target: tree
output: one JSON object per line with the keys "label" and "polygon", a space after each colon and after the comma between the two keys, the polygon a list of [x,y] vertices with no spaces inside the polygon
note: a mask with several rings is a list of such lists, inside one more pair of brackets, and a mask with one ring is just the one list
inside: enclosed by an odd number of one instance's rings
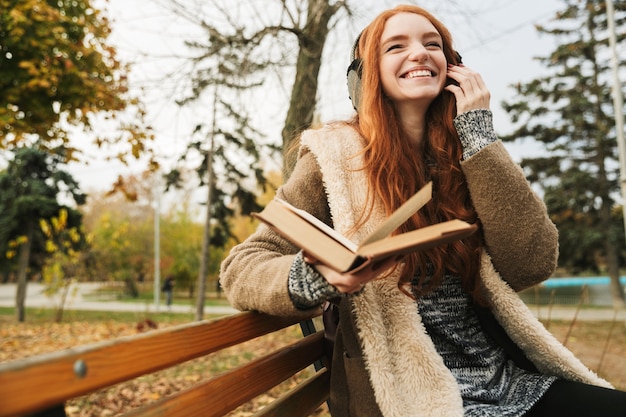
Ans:
{"label": "tree", "polygon": [[46,250],[50,255],[42,272],[42,279],[46,286],[44,291],[49,297],[56,298],[56,310],[55,322],[61,323],[65,305],[72,283],[84,270],[81,266],[80,252],[86,245],[85,233],[75,227],[68,227],[68,209],[61,209],[57,217],[52,217],[49,221],[40,219],[40,227],[46,239]]}
{"label": "tree", "polygon": [[[198,274],[196,319],[201,320],[203,316],[206,282],[209,266],[209,247],[222,248],[231,234],[228,220],[232,215],[233,211],[229,204],[234,198],[247,213],[261,209],[256,202],[254,189],[250,189],[248,178],[253,177],[259,185],[264,186],[263,170],[260,157],[262,153],[261,147],[255,140],[260,134],[250,124],[245,110],[237,109],[218,94],[218,86],[228,94],[229,90],[235,93],[253,86],[241,81],[241,77],[255,71],[257,64],[238,65],[240,58],[239,53],[246,57],[245,42],[224,41],[221,37],[209,34],[213,50],[209,56],[219,56],[216,72],[201,70],[194,77],[194,90],[191,96],[182,101],[197,100],[207,86],[213,86],[212,116],[208,125],[202,124],[197,125],[194,132],[194,140],[188,145],[188,152],[181,157],[181,161],[185,161],[194,154],[200,154],[201,161],[196,169],[201,185],[206,185],[207,190],[205,227]],[[175,169],[166,175],[167,183],[166,190],[173,186],[181,187],[180,169]]]}
{"label": "tree", "polygon": [[22,147],[15,150],[14,157],[9,163],[6,170],[0,174],[0,247],[7,259],[2,262],[15,263],[17,272],[16,312],[18,321],[25,321],[24,305],[29,265],[34,272],[39,272],[49,254],[45,250],[45,236],[39,226],[40,220],[49,221],[63,209],[67,211],[67,226],[72,227],[79,227],[81,223],[81,214],[75,209],[59,202],[60,196],[76,205],[84,204],[86,197],[80,192],[78,183],[66,172],[58,168],[63,159],[63,152],[54,153],[35,147]]}
{"label": "tree", "polygon": [[[130,95],[126,75],[129,69],[118,61],[115,49],[106,44],[110,31],[109,22],[102,12],[94,8],[89,0],[0,0],[0,149],[10,149],[21,144],[38,141],[40,147],[64,147],[67,160],[77,159],[76,148],[70,145],[69,126],[76,126],[95,135],[94,142],[97,146],[118,145],[117,157],[124,161],[129,154],[138,157],[146,148],[146,141],[150,138],[147,127],[142,125],[143,111],[139,101]],[[100,133],[110,129],[114,132],[109,136]],[[96,123],[100,128],[92,129]],[[101,129],[104,123],[108,129]]]}
{"label": "tree", "polygon": [[[198,219],[194,219],[194,214],[190,208],[189,198],[183,198],[181,203],[172,208],[172,211],[163,215],[161,228],[162,240],[162,251],[164,267],[168,270],[167,274],[175,277],[177,288],[187,288],[190,299],[194,296],[197,283],[197,278],[200,267],[200,259],[198,255],[202,247],[203,229],[202,224]],[[208,270],[209,275],[213,272]]]}
{"label": "tree", "polygon": [[[624,296],[619,280],[619,255],[624,249],[624,227],[620,217],[614,215],[616,205],[615,198],[619,191],[617,155],[613,111],[610,99],[611,91],[607,37],[607,25],[604,0],[564,1],[564,10],[556,14],[553,27],[538,26],[536,30],[559,39],[559,44],[550,56],[538,58],[551,71],[544,76],[516,86],[517,97],[502,105],[518,127],[503,140],[523,140],[532,137],[545,151],[538,156],[525,158],[522,162],[527,171],[528,179],[542,188],[550,215],[560,231],[561,266],[575,270],[591,265],[598,270],[606,270],[611,278],[611,293],[616,307],[624,306]],[[618,39],[624,40],[626,2],[616,2],[618,28],[622,31]]]}
{"label": "tree", "polygon": [[[183,105],[200,100],[205,95],[213,96],[212,116],[207,124],[199,124],[194,131],[197,138],[188,147],[202,154],[202,161],[197,170],[203,184],[207,184],[207,215],[198,284],[197,320],[203,316],[204,288],[208,267],[209,247],[223,248],[228,239],[232,237],[229,224],[235,205],[243,216],[261,208],[255,199],[259,188],[265,188],[263,156],[281,149],[263,142],[261,133],[251,124],[247,105],[252,90],[262,85],[268,71],[293,64],[286,58],[293,47],[280,49],[274,45],[285,45],[287,36],[294,36],[290,45],[298,45],[298,55],[291,101],[282,135],[283,164],[286,176],[293,167],[285,151],[299,132],[312,124],[316,102],[318,77],[323,49],[330,27],[330,19],[345,5],[345,1],[311,0],[307,2],[290,5],[285,2],[277,2],[271,23],[255,28],[249,19],[235,17],[233,10],[218,1],[211,2],[211,10],[221,12],[221,17],[210,20],[198,10],[191,10],[184,1],[170,1],[170,5],[178,14],[195,23],[206,32],[206,40],[202,42],[187,42],[192,51],[196,51],[190,78],[192,82],[189,94],[179,101]],[[172,185],[180,182],[176,169],[168,175],[168,184]],[[189,152],[182,159],[189,158]]]}
{"label": "tree", "polygon": [[116,281],[124,283],[127,294],[133,297],[138,297],[137,279],[143,274],[152,273],[154,240],[154,211],[151,206],[154,201],[151,187],[154,174],[147,172],[140,176],[119,177],[109,193],[93,195],[89,204],[84,207],[85,229],[93,237],[89,257],[93,262],[91,272],[95,279],[103,281]]}
{"label": "tree", "polygon": [[[131,295],[155,275],[153,257],[155,231],[152,187],[155,173],[147,173],[140,177],[128,177],[119,179],[116,184],[124,184],[124,188],[117,188],[122,192],[97,193],[90,197],[89,202],[82,207],[85,231],[92,238],[89,252],[83,254],[83,258],[91,261],[89,271],[92,280],[103,281],[115,281],[125,283],[126,293]],[[171,208],[165,207],[160,222],[161,247],[160,252],[160,261],[161,275],[174,275],[177,288],[189,288],[190,293],[194,291],[194,282],[190,281],[189,275],[197,276],[199,265],[199,254],[202,235],[202,225],[198,218],[198,213],[193,211],[189,202],[193,200],[187,188],[183,193],[167,196],[174,203]]]}
{"label": "tree", "polygon": [[[283,144],[283,173],[285,177],[289,176],[295,163],[295,153],[291,152],[291,144],[301,131],[311,126],[314,118],[316,102],[312,97],[317,97],[319,72],[322,62],[322,55],[326,40],[331,29],[330,22],[340,9],[347,8],[345,1],[317,0],[309,0],[306,16],[306,20],[302,26],[293,28],[291,32],[297,36],[299,46],[295,78],[291,93],[290,103],[282,133]],[[302,100],[304,96],[312,99]]]}

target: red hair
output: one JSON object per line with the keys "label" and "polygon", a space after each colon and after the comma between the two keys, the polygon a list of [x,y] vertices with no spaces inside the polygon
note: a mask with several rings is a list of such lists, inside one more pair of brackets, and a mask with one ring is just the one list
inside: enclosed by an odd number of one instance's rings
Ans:
{"label": "red hair", "polygon": [[[386,213],[390,214],[427,182],[433,180],[433,199],[400,228],[400,232],[411,230],[431,224],[456,218],[472,223],[478,222],[465,179],[460,167],[462,148],[453,121],[456,114],[456,101],[452,94],[444,90],[432,103],[427,112],[422,154],[417,154],[404,135],[392,102],[383,93],[379,69],[381,37],[387,20],[398,13],[413,13],[423,16],[430,21],[442,37],[444,54],[448,63],[459,64],[457,55],[452,46],[452,37],[447,28],[429,12],[417,6],[404,5],[382,12],[362,33],[354,56],[362,59],[361,100],[357,116],[352,123],[368,143],[363,152],[365,170],[369,184],[368,198],[369,206],[364,208],[359,225],[369,218],[374,201],[380,201]],[[475,299],[479,299],[479,255],[482,244],[482,228],[467,239],[406,256],[398,285],[401,290],[407,294],[423,295],[440,284],[444,274],[450,273],[461,277],[464,287]],[[419,279],[413,280],[416,273]]]}

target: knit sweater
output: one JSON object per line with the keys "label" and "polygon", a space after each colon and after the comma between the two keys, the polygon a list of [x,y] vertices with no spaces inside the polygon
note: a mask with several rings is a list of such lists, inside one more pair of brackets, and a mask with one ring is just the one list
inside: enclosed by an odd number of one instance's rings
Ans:
{"label": "knit sweater", "polygon": [[470,298],[464,291],[458,278],[447,274],[440,286],[430,293],[418,300],[419,312],[425,327],[446,366],[456,378],[462,396],[465,417],[519,417],[524,415],[541,397],[557,377],[529,372],[519,367],[508,358],[503,348],[488,336],[482,328]]}

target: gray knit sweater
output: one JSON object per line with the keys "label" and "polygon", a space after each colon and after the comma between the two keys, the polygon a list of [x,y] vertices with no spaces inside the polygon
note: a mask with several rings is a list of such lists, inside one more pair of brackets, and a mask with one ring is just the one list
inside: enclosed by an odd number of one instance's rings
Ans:
{"label": "gray knit sweater", "polygon": [[463,399],[464,413],[465,417],[519,417],[524,415],[541,397],[554,381],[556,377],[530,373],[517,367],[514,362],[508,359],[502,347],[496,344],[482,329],[470,298],[462,288],[460,281],[457,277],[446,275],[441,285],[418,301],[419,312],[424,325],[444,363],[456,378]]}

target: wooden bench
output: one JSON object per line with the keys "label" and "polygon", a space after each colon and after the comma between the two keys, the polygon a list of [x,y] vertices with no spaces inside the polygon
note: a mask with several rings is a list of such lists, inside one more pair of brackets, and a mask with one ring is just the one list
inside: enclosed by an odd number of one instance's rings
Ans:
{"label": "wooden bench", "polygon": [[[297,324],[299,321],[249,312],[245,312],[217,319],[190,323],[116,339],[0,364],[0,416],[65,416],[64,405],[66,401],[134,378],[168,368]],[[324,364],[325,343],[322,331],[316,331],[309,320],[307,335],[262,357],[251,360],[242,365],[197,383],[193,386],[129,412],[124,416],[201,416],[205,417],[222,416],[262,394],[306,368],[316,365],[311,377],[258,411],[254,416],[307,416],[313,413],[327,400],[329,393],[329,373]]]}

